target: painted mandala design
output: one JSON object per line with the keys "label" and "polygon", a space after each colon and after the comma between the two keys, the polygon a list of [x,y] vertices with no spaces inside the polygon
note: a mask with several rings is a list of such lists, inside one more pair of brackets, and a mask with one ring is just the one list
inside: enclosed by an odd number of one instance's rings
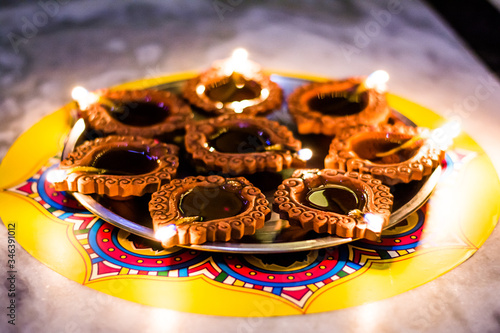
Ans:
{"label": "painted mandala design", "polygon": [[[419,250],[419,242],[425,222],[426,206],[396,226],[385,231],[381,242],[361,241],[325,249],[281,255],[248,255],[204,252],[181,248],[165,250],[157,243],[137,237],[115,227],[86,211],[73,197],[62,192],[56,192],[46,180],[47,173],[54,167],[58,160],[54,159],[27,181],[8,190],[22,195],[36,202],[48,212],[59,219],[72,224],[72,233],[70,241],[83,249],[87,256],[86,261],[90,263],[86,282],[122,275],[133,275],[148,278],[182,278],[203,275],[217,283],[276,295],[299,308],[304,308],[308,300],[321,289],[341,279],[356,278],[371,261],[384,260],[395,260]],[[446,160],[447,167],[442,177],[444,181],[453,174],[454,164],[459,165],[469,155],[455,152],[447,155]]]}

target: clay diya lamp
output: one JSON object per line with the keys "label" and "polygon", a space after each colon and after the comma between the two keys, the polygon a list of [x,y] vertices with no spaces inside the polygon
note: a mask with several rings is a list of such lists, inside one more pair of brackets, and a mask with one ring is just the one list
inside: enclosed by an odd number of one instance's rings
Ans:
{"label": "clay diya lamp", "polygon": [[428,129],[399,125],[382,125],[378,126],[360,126],[346,129],[332,140],[328,154],[325,159],[325,168],[336,168],[341,170],[368,173],[381,180],[388,185],[394,185],[398,183],[407,183],[414,180],[421,180],[426,176],[431,174],[444,157],[444,151],[440,149],[430,137]]}
{"label": "clay diya lamp", "polygon": [[193,105],[208,113],[216,115],[240,113],[255,115],[264,113],[280,107],[282,103],[282,90],[275,82],[271,81],[269,76],[262,71],[259,65],[247,59],[248,55],[247,51],[243,49],[236,49],[230,58],[214,62],[211,68],[186,83],[183,92],[184,97]]}
{"label": "clay diya lamp", "polygon": [[360,124],[378,124],[387,122],[391,114],[385,96],[385,83],[388,78],[387,73],[383,71],[376,71],[366,78],[355,77],[342,80],[332,80],[325,82],[313,82],[300,87],[293,91],[288,98],[288,108],[295,121],[300,134],[314,134],[335,135],[343,128]]}
{"label": "clay diya lamp", "polygon": [[182,179],[176,179],[165,185],[157,192],[153,193],[149,206],[156,237],[161,241],[163,246],[167,248],[177,245],[201,244],[207,242],[237,240],[246,235],[253,235],[255,231],[263,226],[266,218],[270,213],[269,203],[259,189],[253,186],[249,181],[242,177],[234,178],[224,178],[220,176],[212,175],[207,177],[199,176],[193,176]]}
{"label": "clay diya lamp", "polygon": [[235,175],[250,174],[263,171],[278,172],[290,167],[295,160],[300,161],[298,152],[301,148],[301,142],[293,137],[292,132],[283,125],[265,118],[256,118],[239,115],[228,115],[204,120],[189,124],[186,128],[185,144],[187,152],[191,154],[193,162],[201,172],[214,171]]}
{"label": "clay diya lamp", "polygon": [[179,98],[170,92],[149,89],[137,90],[109,90],[105,89],[90,93],[81,87],[75,87],[72,93],[73,99],[78,102],[80,109],[80,114],[93,129],[104,134],[110,134],[147,137],[152,138],[167,138],[172,137],[184,129],[185,123],[193,117],[190,107]]}
{"label": "clay diya lamp", "polygon": [[393,197],[387,186],[382,185],[381,181],[374,178],[370,175],[353,172],[347,172],[331,169],[297,169],[292,177],[284,180],[274,195],[273,209],[284,219],[289,220],[291,224],[298,224],[306,231],[313,230],[318,233],[327,233],[341,237],[362,238],[373,240],[378,240],[383,229],[389,222],[393,201]]}
{"label": "clay diya lamp", "polygon": [[178,165],[178,147],[170,144],[160,143],[155,140],[136,137],[113,135],[85,142],[79,146],[62,161],[57,169],[47,179],[54,184],[56,191],[72,191],[84,194],[94,194],[104,195],[118,199],[133,196],[139,196],[156,191],[162,185],[168,182],[175,176]]}

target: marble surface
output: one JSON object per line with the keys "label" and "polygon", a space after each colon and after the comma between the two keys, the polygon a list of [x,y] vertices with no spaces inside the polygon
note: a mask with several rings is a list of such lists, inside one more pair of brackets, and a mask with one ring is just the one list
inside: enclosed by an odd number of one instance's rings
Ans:
{"label": "marble surface", "polygon": [[[289,72],[308,73],[330,77],[361,76],[381,67],[391,73],[390,90],[446,116],[461,120],[463,127],[489,154],[497,171],[500,171],[500,111],[500,84],[425,4],[419,1],[222,1],[69,1],[44,0],[0,7],[0,153],[1,159],[18,136],[43,117],[68,102],[71,88],[78,84],[93,89],[106,87],[139,78],[202,69],[216,59],[224,58],[235,48],[241,46],[249,50],[252,59],[268,68]],[[2,313],[1,332],[130,332],[134,331],[203,332],[337,331],[342,332],[500,332],[500,231],[498,226],[485,244],[469,260],[438,279],[410,291],[382,301],[333,312],[301,316],[262,318],[233,318],[191,314],[143,306],[100,293],[69,280],[40,263],[17,246],[17,326],[11,327]],[[3,267],[7,259],[7,232],[2,224],[0,237],[0,256]],[[8,302],[6,289],[0,289],[0,303],[3,309]],[[0,280],[6,281],[6,270],[0,270]]]}

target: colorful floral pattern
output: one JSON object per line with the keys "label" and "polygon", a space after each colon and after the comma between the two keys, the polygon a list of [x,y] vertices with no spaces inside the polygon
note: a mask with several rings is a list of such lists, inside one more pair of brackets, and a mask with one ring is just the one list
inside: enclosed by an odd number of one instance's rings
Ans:
{"label": "colorful floral pattern", "polygon": [[[57,161],[54,159],[27,181],[9,190],[35,200],[47,211],[59,219],[73,223],[72,241],[84,249],[89,258],[88,282],[124,275],[137,275],[176,278],[181,279],[198,275],[203,275],[217,283],[271,293],[301,309],[313,295],[333,282],[354,274],[367,266],[368,262],[394,260],[418,251],[420,238],[425,224],[426,205],[396,226],[386,231],[381,242],[373,242],[364,240],[329,248],[288,254],[284,256],[279,254],[263,255],[213,253],[181,248],[166,251],[158,244],[128,233],[87,212],[73,197],[63,192],[57,192],[46,179],[48,172],[54,168]],[[467,155],[453,153],[446,158],[447,166],[442,178],[444,182],[453,172],[454,159],[461,160]]]}

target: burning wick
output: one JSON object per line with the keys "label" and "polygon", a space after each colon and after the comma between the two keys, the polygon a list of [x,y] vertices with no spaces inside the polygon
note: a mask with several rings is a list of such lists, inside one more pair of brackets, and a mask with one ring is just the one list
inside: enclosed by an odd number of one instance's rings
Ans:
{"label": "burning wick", "polygon": [[182,224],[189,223],[197,222],[202,220],[202,217],[198,216],[193,216],[189,217],[183,217],[177,220],[173,223],[161,227],[156,231],[155,236],[156,239],[163,243],[168,243],[168,239],[169,240],[177,235],[177,226]]}
{"label": "burning wick", "polygon": [[233,52],[231,57],[225,70],[225,75],[232,75],[237,89],[242,89],[245,84],[243,76],[240,72],[244,72],[246,66],[248,62],[248,53],[245,49],[241,48],[236,48]]}
{"label": "burning wick", "polygon": [[[254,79],[258,84],[258,79],[261,75],[262,70],[260,66],[254,62],[248,59],[248,51],[243,48],[238,48],[233,51],[231,57],[224,59],[215,61],[212,65],[212,70],[216,72],[216,77],[210,81],[206,87],[206,83],[201,83],[196,86],[196,93],[198,96],[207,95],[210,99],[214,100],[215,107],[218,109],[226,108],[234,111],[234,113],[242,113],[247,108],[259,103],[268,98],[270,93],[269,89],[264,87],[260,89],[260,94],[257,94],[251,86]],[[256,94],[256,97],[249,97],[238,100],[241,96],[235,99],[234,96],[240,91],[246,88]],[[217,92],[217,97],[215,100],[209,96],[211,88],[211,84],[215,87],[219,88]],[[250,83],[250,87],[246,85]]]}
{"label": "burning wick", "polygon": [[175,224],[169,224],[169,225],[159,228],[155,233],[155,238],[158,240],[163,243],[167,243],[168,240],[176,236],[177,232],[177,228]]}
{"label": "burning wick", "polygon": [[374,89],[380,93],[386,92],[387,88],[386,82],[387,83],[390,77],[386,71],[382,70],[377,70],[369,75],[357,88],[355,93],[352,95],[357,95],[365,91],[370,89]]}
{"label": "burning wick", "polygon": [[[216,61],[211,65],[217,74],[217,78],[224,86],[223,90],[219,90],[215,107],[221,109],[225,107],[232,110],[236,113],[243,113],[244,109],[261,102],[269,97],[270,91],[266,88],[262,88],[259,95],[255,98],[250,98],[242,100],[237,100],[229,101],[234,94],[245,87],[249,81],[260,75],[261,69],[259,65],[252,61],[248,60],[248,51],[243,48],[238,48],[233,51],[231,57]],[[207,93],[207,87],[203,84],[196,85],[196,94],[200,96]]]}
{"label": "burning wick", "polygon": [[88,91],[88,90],[83,87],[79,86],[73,88],[71,95],[73,99],[77,102],[81,110],[87,110],[90,105],[95,103],[99,101],[99,95],[96,94]]}
{"label": "burning wick", "polygon": [[313,155],[313,153],[311,149],[307,148],[302,148],[304,149],[300,149],[297,154],[299,159],[305,161],[307,161],[311,159]]}
{"label": "burning wick", "polygon": [[438,148],[444,151],[453,144],[453,139],[459,135],[461,130],[460,122],[456,121],[450,121],[441,127],[434,130],[430,132],[428,131],[422,133],[415,136],[398,146],[392,149],[385,152],[380,152],[375,155],[377,157],[384,157],[389,156],[396,153],[401,150],[411,147],[415,143],[420,140],[425,139],[431,139],[437,144]]}
{"label": "burning wick", "polygon": [[47,182],[52,183],[52,184],[59,183],[65,180],[67,174],[65,170],[58,169],[54,169],[54,170],[49,171],[46,178]]}
{"label": "burning wick", "polygon": [[[231,57],[227,59],[223,62],[222,67],[223,74],[227,77],[233,75],[233,79],[236,81],[242,81],[242,76],[244,75],[249,76],[253,73],[255,65],[248,60],[248,51],[243,48],[236,48],[233,52]],[[239,90],[243,87],[244,83],[240,82],[236,84]]]}
{"label": "burning wick", "polygon": [[377,214],[369,213],[364,214],[361,210],[357,209],[352,210],[347,213],[349,217],[356,219],[364,220],[368,225],[368,229],[375,231],[382,231],[384,223],[384,221],[383,217]]}
{"label": "burning wick", "polygon": [[375,231],[382,231],[384,223],[384,221],[383,217],[377,214],[369,213],[368,213],[363,216],[368,225],[368,229]]}
{"label": "burning wick", "polygon": [[394,148],[384,152],[380,152],[375,154],[376,157],[384,157],[389,156],[396,153],[401,150],[411,147],[413,144],[422,139],[425,139],[424,135],[416,135],[402,144]]}
{"label": "burning wick", "polygon": [[[233,51],[232,56],[224,61],[222,65],[222,69],[224,77],[229,77],[233,84],[229,86],[224,95],[221,99],[223,100],[232,95],[237,90],[245,88],[245,80],[244,76],[251,76],[251,64],[248,60],[248,52],[243,48],[238,48]],[[231,103],[235,113],[242,113],[244,108],[251,105],[246,100]]]}
{"label": "burning wick", "polygon": [[86,110],[89,106],[98,102],[103,105],[107,106],[114,111],[120,112],[122,108],[115,103],[111,100],[98,94],[89,91],[83,87],[79,86],[73,88],[71,95],[73,99],[77,102],[81,110]]}

